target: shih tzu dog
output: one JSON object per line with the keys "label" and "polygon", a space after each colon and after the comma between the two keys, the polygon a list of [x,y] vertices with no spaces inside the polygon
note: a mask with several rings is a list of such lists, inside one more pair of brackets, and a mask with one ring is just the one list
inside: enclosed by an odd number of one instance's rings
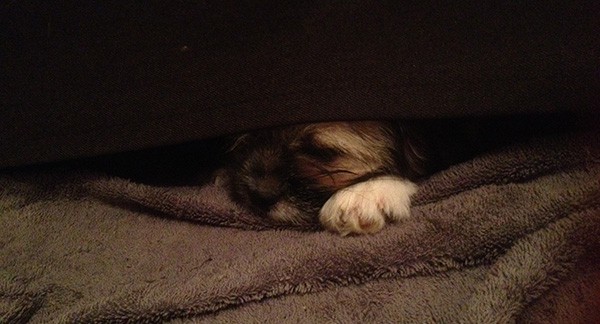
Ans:
{"label": "shih tzu dog", "polygon": [[411,180],[423,173],[425,158],[419,146],[405,127],[388,122],[372,121],[356,121],[352,122],[329,122],[297,125],[253,132],[241,135],[235,138],[229,150],[231,164],[220,172],[217,179],[228,187],[233,198],[243,205],[278,222],[300,224],[315,222],[317,218],[324,228],[343,235],[379,232],[387,222],[392,222],[410,215],[410,197],[416,192],[417,187]]}

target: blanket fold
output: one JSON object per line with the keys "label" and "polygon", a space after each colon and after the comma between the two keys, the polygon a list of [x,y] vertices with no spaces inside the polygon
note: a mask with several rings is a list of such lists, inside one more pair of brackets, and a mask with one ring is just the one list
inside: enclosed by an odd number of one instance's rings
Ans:
{"label": "blanket fold", "polygon": [[298,321],[381,322],[430,322],[501,323],[544,318],[545,307],[533,306],[581,272],[580,261],[600,245],[600,146],[595,132],[582,134],[572,133],[534,140],[480,156],[424,179],[414,200],[411,218],[392,224],[376,235],[343,237],[311,228],[294,228],[282,226],[250,213],[230,200],[224,189],[213,183],[194,187],[158,187],[81,170],[65,169],[13,172],[0,175],[0,270],[4,275],[0,287],[0,322],[29,319],[33,322],[154,322],[190,320],[196,322]]}

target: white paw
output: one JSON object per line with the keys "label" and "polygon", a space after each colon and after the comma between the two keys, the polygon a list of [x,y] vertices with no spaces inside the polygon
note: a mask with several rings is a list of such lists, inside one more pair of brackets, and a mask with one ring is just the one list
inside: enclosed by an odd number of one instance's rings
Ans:
{"label": "white paw", "polygon": [[352,233],[360,234],[380,232],[387,220],[393,221],[410,216],[410,198],[417,190],[417,186],[408,180],[392,176],[382,176],[358,183],[338,191],[330,197],[320,210],[319,219],[322,225],[329,230],[345,235]]}

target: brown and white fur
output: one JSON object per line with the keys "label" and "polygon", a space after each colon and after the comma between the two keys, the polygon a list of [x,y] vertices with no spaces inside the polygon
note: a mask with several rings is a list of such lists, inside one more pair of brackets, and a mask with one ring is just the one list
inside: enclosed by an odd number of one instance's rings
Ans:
{"label": "brown and white fur", "polygon": [[423,156],[419,148],[401,125],[377,121],[356,121],[352,122],[333,122],[306,124],[253,132],[236,137],[230,150],[231,163],[221,177],[227,184],[234,199],[253,210],[279,222],[298,224],[314,222],[317,218],[326,229],[345,235],[350,234],[374,233],[380,231],[388,221],[392,222],[410,216],[410,198],[417,190],[417,186],[410,180],[422,173]]}

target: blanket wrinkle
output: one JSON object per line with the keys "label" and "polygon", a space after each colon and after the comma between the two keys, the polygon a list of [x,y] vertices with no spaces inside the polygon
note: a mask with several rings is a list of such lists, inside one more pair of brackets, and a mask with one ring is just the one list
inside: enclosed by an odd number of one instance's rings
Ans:
{"label": "blanket wrinkle", "polygon": [[18,323],[27,322],[37,311],[43,305],[44,293],[27,289],[27,285],[25,281],[14,277],[6,273],[0,273],[0,323]]}
{"label": "blanket wrinkle", "polygon": [[588,133],[542,138],[486,154],[443,171],[422,182],[410,218],[391,224],[375,235],[342,238],[327,232],[283,227],[248,212],[231,201],[222,187],[212,183],[194,187],[158,187],[76,169],[25,171],[0,174],[0,270],[12,277],[31,277],[31,287],[55,287],[54,292],[41,299],[38,306],[29,308],[26,299],[13,298],[7,285],[0,285],[0,296],[8,296],[6,314],[21,314],[18,309],[31,309],[30,322],[83,323],[188,321],[197,322],[299,321],[386,322],[513,322],[527,313],[527,318],[537,318],[530,307],[550,292],[561,291],[562,282],[575,277],[578,261],[595,246],[600,229],[600,146],[594,139],[598,135]]}
{"label": "blanket wrinkle", "polygon": [[[488,184],[504,184],[512,182],[520,182],[558,170],[566,171],[570,168],[597,162],[600,148],[596,145],[588,145],[595,141],[596,132],[578,134],[569,139],[559,138],[535,138],[526,143],[520,144],[494,152],[488,153],[461,164],[453,166],[428,178],[426,182],[420,184],[418,193],[414,196],[414,204],[419,205],[430,201],[435,202],[446,197],[474,188]],[[510,154],[502,154],[508,150],[510,150]],[[466,173],[470,177],[464,177]]]}
{"label": "blanket wrinkle", "polygon": [[[507,323],[515,321],[516,314],[522,313],[523,308],[564,278],[574,266],[578,258],[584,253],[585,245],[581,244],[579,237],[592,235],[594,231],[588,226],[583,225],[584,222],[600,223],[600,208],[561,219],[545,228],[519,239],[512,249],[499,259],[492,267],[489,272],[484,284],[475,288],[475,292],[471,297],[471,302],[465,304],[465,310],[463,314],[468,314],[471,318],[464,321],[471,323],[483,323],[494,322]],[[516,282],[516,285],[507,285],[508,282]],[[489,305],[482,305],[483,301]]]}
{"label": "blanket wrinkle", "polygon": [[[135,183],[127,179],[109,177],[90,182],[85,185],[85,189],[93,196],[116,203],[121,203],[126,205],[135,206],[152,210],[171,217],[213,225],[235,227],[257,230],[279,228],[288,228],[292,227],[302,230],[315,230],[315,225],[283,225],[275,223],[264,217],[258,217],[244,209],[229,198],[224,188],[211,184],[200,187],[184,187],[164,188]],[[211,197],[207,201],[204,197]]]}

